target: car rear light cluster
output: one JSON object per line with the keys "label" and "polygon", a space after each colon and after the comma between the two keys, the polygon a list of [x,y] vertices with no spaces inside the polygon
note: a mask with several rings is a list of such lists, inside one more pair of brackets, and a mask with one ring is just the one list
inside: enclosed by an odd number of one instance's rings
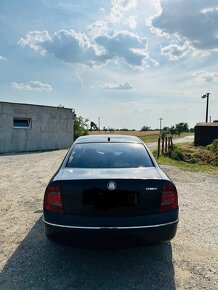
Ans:
{"label": "car rear light cluster", "polygon": [[51,212],[61,213],[65,212],[63,210],[63,206],[61,198],[60,188],[60,184],[59,182],[55,182],[50,184],[49,184],[46,190],[45,194],[44,205],[44,209]]}
{"label": "car rear light cluster", "polygon": [[178,199],[176,187],[172,184],[173,183],[168,182],[163,185],[163,190],[161,199],[160,212],[165,212],[174,210],[178,208]]}

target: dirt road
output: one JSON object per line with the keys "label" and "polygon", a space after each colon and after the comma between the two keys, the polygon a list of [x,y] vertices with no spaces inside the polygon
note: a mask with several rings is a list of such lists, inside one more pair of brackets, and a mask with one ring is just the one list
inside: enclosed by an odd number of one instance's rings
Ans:
{"label": "dirt road", "polygon": [[[173,140],[173,144],[178,144],[182,143],[193,142],[194,140],[194,136],[192,135],[193,136],[188,136],[180,138],[174,139]],[[146,144],[147,145],[149,149],[153,149],[157,148],[157,142],[154,142]]]}
{"label": "dirt road", "polygon": [[164,166],[165,171],[172,177],[178,187],[180,206],[180,221],[177,237],[170,243],[151,246],[146,246],[140,241],[127,240],[124,236],[119,242],[113,239],[105,240],[95,239],[91,236],[86,239],[76,239],[68,243],[57,244],[47,240],[43,232],[42,215],[42,198],[46,184],[57,168],[66,152],[63,150],[51,152],[0,156],[0,210],[1,214],[0,227],[0,265],[1,269],[0,280],[0,289],[113,289],[218,289],[217,273],[218,247],[218,222],[217,218],[218,206],[217,197],[218,177],[210,175],[182,171],[174,167]]}

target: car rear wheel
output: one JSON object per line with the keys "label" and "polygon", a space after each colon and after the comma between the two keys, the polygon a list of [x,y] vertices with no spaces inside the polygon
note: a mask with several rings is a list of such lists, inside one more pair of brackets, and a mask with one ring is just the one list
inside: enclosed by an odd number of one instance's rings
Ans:
{"label": "car rear wheel", "polygon": [[48,239],[54,241],[56,241],[58,237],[58,235],[59,233],[55,230],[49,226],[45,224],[44,227],[45,234]]}

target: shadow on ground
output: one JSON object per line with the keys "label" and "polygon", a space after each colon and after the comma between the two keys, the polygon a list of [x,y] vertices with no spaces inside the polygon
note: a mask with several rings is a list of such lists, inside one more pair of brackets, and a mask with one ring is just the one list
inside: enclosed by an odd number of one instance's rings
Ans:
{"label": "shadow on ground", "polygon": [[170,243],[150,246],[145,246],[143,241],[128,236],[116,238],[104,237],[81,237],[54,243],[47,239],[44,234],[42,219],[39,219],[8,261],[3,270],[0,276],[0,289],[74,289],[170,289],[175,289],[174,274],[174,270],[172,262],[172,249]]}

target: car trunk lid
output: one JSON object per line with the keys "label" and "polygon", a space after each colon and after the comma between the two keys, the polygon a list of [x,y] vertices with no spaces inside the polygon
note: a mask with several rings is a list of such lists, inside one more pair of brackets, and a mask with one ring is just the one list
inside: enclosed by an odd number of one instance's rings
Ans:
{"label": "car trunk lid", "polygon": [[62,175],[60,183],[62,200],[65,214],[71,214],[89,216],[125,216],[150,214],[159,212],[163,185],[163,181],[155,168],[141,168],[137,169],[123,169],[103,170],[99,169],[95,170],[85,169],[65,169]]}

